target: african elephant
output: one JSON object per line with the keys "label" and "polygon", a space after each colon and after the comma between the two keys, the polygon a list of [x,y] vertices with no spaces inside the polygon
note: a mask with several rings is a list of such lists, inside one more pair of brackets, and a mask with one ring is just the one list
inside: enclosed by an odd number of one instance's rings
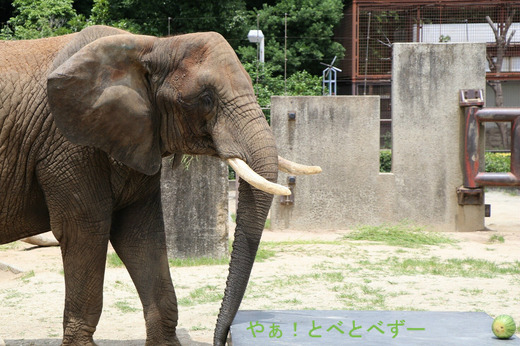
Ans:
{"label": "african elephant", "polygon": [[222,36],[215,33],[190,34],[164,38],[135,35],[114,28],[94,26],[72,35],[28,41],[1,41],[0,49],[0,244],[52,230],[59,242],[62,254],[66,286],[62,344],[94,345],[93,336],[102,308],[102,290],[107,248],[109,240],[131,275],[143,305],[147,334],[147,345],[176,345],[177,305],[167,261],[159,182],[162,156],[176,155],[175,162],[183,154],[217,156],[229,163],[241,177],[235,236],[225,291],[214,334],[214,344],[222,345],[244,294],[273,194],[288,194],[288,189],[275,183],[278,169],[316,173],[320,167],[299,166],[278,157],[274,137],[256,101],[251,81],[232,49]]}

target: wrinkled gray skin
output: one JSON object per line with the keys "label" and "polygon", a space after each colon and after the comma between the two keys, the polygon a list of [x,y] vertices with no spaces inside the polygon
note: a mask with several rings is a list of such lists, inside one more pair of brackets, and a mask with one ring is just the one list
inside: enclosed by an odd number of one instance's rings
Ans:
{"label": "wrinkled gray skin", "polygon": [[[176,345],[177,304],[168,266],[160,198],[160,158],[172,154],[199,154],[242,159],[255,171],[270,181],[277,180],[277,152],[272,134],[256,101],[250,79],[227,42],[216,33],[194,34],[165,38],[131,35],[119,30],[106,27],[90,27],[77,34],[32,41],[0,42],[0,243],[5,243],[51,230],[59,241],[62,253],[66,288],[63,345],[93,345],[93,336],[102,308],[102,292],[107,246],[110,241],[131,275],[143,304],[147,333],[147,345]],[[214,344],[222,345],[243,297],[272,197],[243,182],[240,186],[235,239],[224,297],[216,326]]]}

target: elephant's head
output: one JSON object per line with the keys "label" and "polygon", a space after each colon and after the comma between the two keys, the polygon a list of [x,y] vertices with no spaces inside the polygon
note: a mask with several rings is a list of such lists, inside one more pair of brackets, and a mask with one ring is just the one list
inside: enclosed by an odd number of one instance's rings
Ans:
{"label": "elephant's head", "polygon": [[[243,297],[272,198],[272,194],[288,194],[288,189],[276,184],[279,162],[274,138],[255,97],[251,81],[229,44],[220,35],[213,33],[202,33],[163,38],[125,34],[100,38],[82,48],[48,76],[48,95],[50,107],[57,126],[64,136],[73,143],[100,148],[129,167],[148,175],[157,174],[161,165],[161,157],[171,154],[198,154],[218,156],[229,163],[247,183],[240,184],[237,224],[226,290],[215,332],[215,343],[225,342],[228,329]],[[280,167],[290,171],[301,169],[280,158]]]}

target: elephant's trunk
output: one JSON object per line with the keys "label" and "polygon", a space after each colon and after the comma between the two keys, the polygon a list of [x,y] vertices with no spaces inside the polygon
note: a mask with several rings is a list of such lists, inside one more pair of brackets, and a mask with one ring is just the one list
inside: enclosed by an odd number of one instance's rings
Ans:
{"label": "elephant's trunk", "polygon": [[[237,312],[246,289],[269,209],[274,195],[260,190],[241,179],[239,187],[239,194],[235,233],[227,282],[223,300],[218,318],[214,336],[214,345],[224,345],[229,328]],[[271,182],[276,182],[278,171],[278,158],[273,136],[264,118],[255,122],[255,125],[249,123],[248,127],[259,126],[251,132],[255,138],[248,141],[247,150],[249,154],[247,164],[259,175]],[[255,136],[260,136],[260,140]]]}

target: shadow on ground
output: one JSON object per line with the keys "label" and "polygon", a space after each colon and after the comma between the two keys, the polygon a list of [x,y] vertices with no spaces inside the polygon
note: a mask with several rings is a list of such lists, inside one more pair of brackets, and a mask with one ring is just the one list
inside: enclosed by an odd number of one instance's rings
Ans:
{"label": "shadow on ground", "polygon": [[[22,339],[12,340],[6,339],[8,340],[4,340],[6,346],[61,346],[61,339],[36,339],[32,340]],[[141,346],[145,345],[145,339],[139,340],[94,340],[98,346]],[[212,345],[209,343],[205,343],[192,340],[187,330],[181,328],[178,332],[178,338],[182,345],[197,346],[205,346]]]}

